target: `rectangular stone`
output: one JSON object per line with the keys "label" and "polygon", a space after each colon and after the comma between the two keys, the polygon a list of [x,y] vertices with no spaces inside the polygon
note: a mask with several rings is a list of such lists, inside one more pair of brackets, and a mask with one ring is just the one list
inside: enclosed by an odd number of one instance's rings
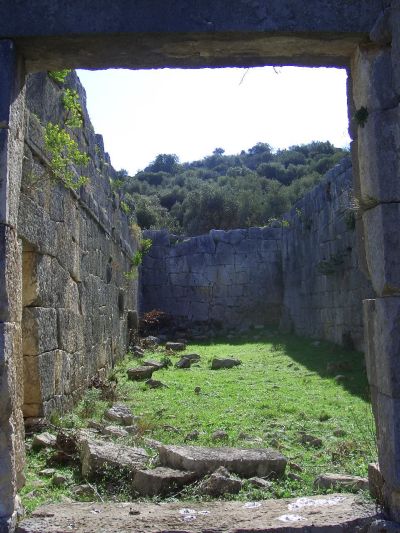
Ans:
{"label": "rectangular stone", "polygon": [[0,321],[5,322],[20,322],[22,309],[22,262],[21,245],[19,241],[15,230],[8,226],[0,224]]}
{"label": "rectangular stone", "polygon": [[363,301],[364,313],[365,335],[367,344],[366,351],[366,363],[369,382],[382,393],[393,398],[400,399],[400,297],[386,297],[373,300],[367,300]]}
{"label": "rectangular stone", "polygon": [[368,268],[372,284],[374,289],[379,296],[383,296],[400,293],[400,204],[396,203],[382,204],[368,210],[363,215],[363,219],[365,235],[365,246]]}
{"label": "rectangular stone", "polygon": [[49,308],[25,307],[23,314],[22,328],[23,334],[23,351],[24,355],[37,355],[44,352],[48,352],[54,350],[58,347],[57,314],[55,309]]}
{"label": "rectangular stone", "polygon": [[[58,332],[59,348],[70,353],[76,352],[84,347],[83,328],[83,316],[68,309],[61,308],[57,310],[58,322]],[[94,323],[94,324],[99,320],[98,316]]]}
{"label": "rectangular stone", "polygon": [[55,393],[55,372],[57,357],[57,351],[52,351],[36,356],[24,356],[24,403],[29,404],[40,404],[52,397]]}

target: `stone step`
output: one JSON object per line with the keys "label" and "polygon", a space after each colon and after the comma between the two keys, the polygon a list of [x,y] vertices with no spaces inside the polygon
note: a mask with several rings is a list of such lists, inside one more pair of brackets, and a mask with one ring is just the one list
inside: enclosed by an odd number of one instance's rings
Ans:
{"label": "stone step", "polygon": [[271,449],[252,449],[240,448],[218,447],[212,448],[196,446],[186,446],[164,445],[159,447],[158,451],[161,465],[169,467],[174,469],[192,471],[201,476],[212,473],[222,466],[231,472],[243,477],[248,478],[255,476],[261,477],[274,476],[278,477],[283,475],[287,464],[287,460],[283,455],[276,451]]}
{"label": "stone step", "polygon": [[137,502],[115,503],[75,503],[53,504],[41,507],[17,527],[16,533],[57,533],[69,531],[83,533],[120,533],[204,533],[209,532],[222,533],[280,533],[296,532],[319,533],[332,532],[336,533],[362,531],[368,532],[368,525],[380,517],[376,514],[375,504],[362,503],[357,495],[339,494],[289,500],[267,500],[259,502],[219,501],[200,503],[164,503],[158,504]]}
{"label": "stone step", "polygon": [[133,488],[142,496],[148,496],[165,495],[195,481],[198,477],[194,472],[182,471],[173,469],[166,467],[157,467],[153,469],[143,470],[139,470],[135,473],[133,481]]}

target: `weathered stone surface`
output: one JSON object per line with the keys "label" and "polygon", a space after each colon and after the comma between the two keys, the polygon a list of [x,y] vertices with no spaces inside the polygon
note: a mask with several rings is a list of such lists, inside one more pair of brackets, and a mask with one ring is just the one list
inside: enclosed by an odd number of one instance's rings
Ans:
{"label": "weathered stone surface", "polygon": [[105,435],[113,437],[125,437],[129,436],[129,434],[126,430],[119,426],[115,426],[109,425],[111,426],[106,426],[102,429],[102,433]]}
{"label": "weathered stone surface", "polygon": [[326,474],[322,474],[317,477],[314,482],[314,487],[317,489],[333,489],[337,488],[367,490],[369,489],[368,479],[357,476],[344,475],[340,474],[332,474],[328,473]]}
{"label": "weathered stone surface", "polygon": [[167,342],[165,346],[166,350],[175,351],[182,351],[186,349],[186,345],[185,343],[177,342]]}
{"label": "weathered stone surface", "polygon": [[213,370],[224,369],[228,369],[232,368],[241,364],[241,361],[236,359],[230,358],[221,359],[217,358],[214,358],[211,363],[211,369]]}
{"label": "weathered stone surface", "polygon": [[150,470],[139,470],[135,473],[133,481],[133,488],[142,496],[148,496],[165,495],[182,487],[193,482],[198,476],[193,472],[175,470],[165,467],[157,467]]}
{"label": "weathered stone surface", "polygon": [[154,366],[142,366],[140,367],[132,368],[127,370],[127,374],[130,380],[141,381],[145,380],[150,379],[152,375],[155,370]]}
{"label": "weathered stone surface", "polygon": [[49,448],[54,448],[56,444],[56,436],[46,432],[34,436],[32,440],[32,448],[34,449]]}
{"label": "weathered stone surface", "polygon": [[23,354],[31,356],[54,350],[58,348],[57,317],[56,309],[47,308],[27,307],[23,313]]}
{"label": "weathered stone surface", "polygon": [[368,529],[368,533],[400,533],[400,524],[386,520],[381,519],[375,521],[370,525]]}
{"label": "weathered stone surface", "polygon": [[144,449],[125,446],[107,442],[95,441],[87,439],[81,442],[79,446],[80,448],[81,472],[83,477],[91,478],[105,473],[110,470],[116,470],[125,469],[133,473],[137,470],[144,467],[148,459],[148,455]]}
{"label": "weathered stone surface", "polygon": [[222,495],[226,494],[237,494],[241,490],[242,486],[242,481],[232,477],[231,476],[228,470],[227,471],[224,467],[220,467],[200,484],[200,491],[204,494],[216,497],[224,496]]}
{"label": "weathered stone surface", "polygon": [[[186,533],[202,533],[206,531],[221,530],[227,533],[253,533],[258,530],[267,533],[284,533],[288,531],[304,531],[308,529],[316,533],[322,533],[328,528],[341,533],[347,531],[357,531],[357,527],[364,527],[379,518],[373,504],[360,503],[357,495],[333,494],[333,495],[291,499],[269,500],[258,502],[257,507],[247,506],[241,501],[208,502],[204,503],[191,502],[188,509],[180,503],[139,503],[128,502],[115,504],[89,503],[55,504],[44,506],[36,510],[31,517],[19,524],[17,533],[54,533],[61,530],[67,531],[73,522],[75,529],[81,529],[88,533],[98,533],[98,531],[121,531],[132,533],[141,533],[175,531]],[[288,515],[302,516],[302,520],[296,523],[287,519]],[[138,509],[139,515],[132,514],[132,509]]]}
{"label": "weathered stone surface", "polygon": [[127,426],[133,425],[135,418],[130,408],[124,405],[120,404],[116,404],[106,411],[104,416],[109,420],[117,422]]}
{"label": "weathered stone surface", "polygon": [[225,467],[231,472],[247,478],[255,476],[263,477],[268,476],[273,474],[279,476],[283,475],[287,461],[280,453],[270,449],[251,449],[220,447],[213,448],[189,446],[160,446],[159,451],[160,461],[162,465],[181,470],[195,471],[198,475],[203,475],[211,473],[221,466]]}
{"label": "weathered stone surface", "polygon": [[143,366],[147,366],[152,367],[156,370],[160,370],[166,367],[164,362],[152,361],[144,361],[143,364]]}
{"label": "weathered stone surface", "polygon": [[384,505],[384,480],[382,475],[380,471],[378,463],[370,463],[368,466],[368,475],[369,489],[371,497],[375,499],[379,504]]}
{"label": "weathered stone surface", "polygon": [[257,488],[264,489],[266,490],[271,488],[273,485],[273,483],[269,481],[262,478],[257,477],[253,477],[248,480],[248,481],[251,485]]}

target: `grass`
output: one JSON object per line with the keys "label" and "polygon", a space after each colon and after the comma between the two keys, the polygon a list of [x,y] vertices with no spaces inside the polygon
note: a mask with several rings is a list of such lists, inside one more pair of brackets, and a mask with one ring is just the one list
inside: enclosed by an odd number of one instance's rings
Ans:
{"label": "grass", "polygon": [[[153,378],[161,381],[168,387],[150,390],[144,383],[129,381],[125,370],[140,364],[141,360],[128,356],[114,369],[113,378],[117,380],[118,401],[130,406],[134,414],[139,416],[140,435],[161,441],[166,444],[183,444],[187,435],[198,430],[198,439],[187,444],[210,446],[272,447],[281,451],[290,462],[301,466],[300,480],[287,478],[275,481],[270,491],[262,491],[246,486],[239,495],[230,498],[252,499],[314,495],[313,481],[319,473],[334,472],[366,476],[368,462],[376,460],[374,425],[367,393],[368,389],[362,354],[345,350],[327,342],[316,343],[311,340],[264,330],[255,332],[254,336],[228,341],[223,339],[212,344],[191,344],[185,352],[170,356],[174,364],[185,353],[198,353],[201,357],[200,363],[187,370],[171,367],[154,373]],[[91,390],[72,414],[58,420],[59,425],[85,427],[88,418],[100,421],[107,403],[100,400],[98,391]],[[212,357],[238,357],[243,363],[234,369],[211,371],[210,366]],[[44,453],[29,452],[28,457],[28,486],[22,490],[22,497],[30,492],[30,478],[34,479]],[[320,449],[300,443],[301,432],[320,438],[324,444]],[[62,497],[60,493],[54,493],[46,487],[37,489],[40,501]],[[159,360],[166,355],[162,348],[145,353],[147,359]],[[211,435],[218,430],[227,432],[227,440],[215,442]],[[191,486],[179,496],[190,499],[199,498]],[[106,500],[108,487],[100,486],[99,492]],[[113,494],[112,498],[126,498],[126,490],[121,495]],[[71,497],[70,489],[66,487],[63,494]],[[71,480],[78,473],[70,471]],[[134,443],[130,436],[125,443]]]}

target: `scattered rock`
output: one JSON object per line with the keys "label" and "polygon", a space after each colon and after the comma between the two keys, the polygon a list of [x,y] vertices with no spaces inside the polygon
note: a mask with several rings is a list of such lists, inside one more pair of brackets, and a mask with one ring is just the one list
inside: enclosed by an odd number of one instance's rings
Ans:
{"label": "scattered rock", "polygon": [[144,444],[150,448],[159,450],[158,449],[161,445],[162,447],[162,443],[154,439],[148,438],[144,438],[143,440]]}
{"label": "scattered rock", "polygon": [[63,486],[64,485],[69,481],[68,477],[65,476],[61,474],[55,474],[52,479],[52,484],[57,487]]}
{"label": "scattered rock", "polygon": [[45,477],[50,477],[54,475],[55,475],[56,471],[54,468],[47,468],[40,471],[39,470],[39,475]]}
{"label": "scattered rock", "polygon": [[325,473],[327,474],[322,474],[317,477],[314,482],[314,487],[317,489],[329,489],[342,488],[351,489],[368,490],[369,485],[368,483],[368,479],[357,476],[343,475],[339,474]]}
{"label": "scattered rock", "polygon": [[137,357],[143,357],[145,355],[145,351],[139,346],[134,346],[133,349],[133,354]]}
{"label": "scattered rock", "polygon": [[155,371],[163,369],[166,366],[164,362],[160,362],[149,360],[150,361],[145,361],[143,362],[143,366],[146,366],[153,367]]}
{"label": "scattered rock", "polygon": [[184,441],[190,441],[197,440],[199,436],[199,431],[197,430],[193,430],[193,431],[189,433],[184,437]]}
{"label": "scattered rock", "polygon": [[301,433],[300,436],[300,443],[316,448],[321,448],[323,445],[323,441],[319,438],[305,433]]}
{"label": "scattered rock", "polygon": [[141,367],[132,368],[127,370],[127,374],[129,379],[137,381],[141,381],[146,380],[151,378],[154,371],[154,367],[150,366],[139,366]]}
{"label": "scattered rock", "polygon": [[248,481],[251,485],[257,488],[264,489],[266,490],[271,488],[273,485],[273,483],[269,481],[259,477],[253,477],[248,480]]}
{"label": "scattered rock", "polygon": [[88,424],[88,427],[97,431],[102,432],[104,428],[104,424],[98,422],[93,420],[89,420],[87,426]]}
{"label": "scattered rock", "polygon": [[127,406],[120,404],[116,404],[106,411],[104,416],[109,420],[128,426],[133,425],[135,417],[131,411]]}
{"label": "scattered rock", "polygon": [[216,497],[222,496],[224,494],[237,494],[241,490],[242,486],[242,481],[231,477],[229,472],[225,467],[220,467],[200,484],[200,492],[204,494]]}
{"label": "scattered rock", "polygon": [[370,463],[368,466],[368,473],[369,489],[371,497],[376,500],[379,504],[384,505],[384,480],[379,467],[378,463]]}
{"label": "scattered rock", "polygon": [[75,455],[78,451],[77,444],[78,439],[76,434],[72,432],[68,432],[61,429],[57,434],[56,438],[56,442],[57,448],[69,456]]}
{"label": "scattered rock", "polygon": [[228,434],[226,431],[222,430],[217,430],[213,432],[211,436],[211,440],[215,442],[215,441],[226,440],[228,439]]}
{"label": "scattered rock", "polygon": [[149,336],[143,339],[142,338],[142,343],[145,348],[151,348],[155,347],[160,344],[160,339],[157,337],[153,336]]}
{"label": "scattered rock", "polygon": [[118,426],[114,426],[110,425],[103,428],[102,433],[105,435],[113,437],[125,437],[129,436],[129,432],[124,429]]}
{"label": "scattered rock", "polygon": [[175,365],[176,368],[185,369],[190,368],[192,363],[191,360],[185,357],[182,357]]}
{"label": "scattered rock", "polygon": [[38,434],[33,437],[32,444],[32,448],[36,450],[42,449],[45,448],[52,448],[56,447],[56,436],[46,432],[47,433],[44,433]]}
{"label": "scattered rock", "polygon": [[338,438],[343,437],[347,435],[347,432],[345,430],[338,428],[333,431],[333,435]]}
{"label": "scattered rock", "polygon": [[37,433],[41,431],[48,426],[48,422],[49,421],[44,418],[34,417],[29,417],[24,419],[25,432],[26,434]]}
{"label": "scattered rock", "polygon": [[302,481],[302,478],[298,475],[292,472],[290,472],[287,474],[287,478],[293,481]]}
{"label": "scattered rock", "polygon": [[74,487],[72,491],[75,496],[79,498],[87,499],[91,499],[93,500],[95,499],[97,495],[95,489],[89,484],[81,484],[83,485],[78,485]]}
{"label": "scattered rock", "polygon": [[303,468],[299,465],[295,463],[291,462],[288,465],[291,470],[298,472],[303,472]]}
{"label": "scattered rock", "polygon": [[279,476],[283,476],[287,462],[286,458],[278,452],[274,450],[264,448],[258,449],[218,447],[182,446],[168,445],[164,445],[159,448],[159,455],[161,465],[180,470],[194,471],[200,476],[212,473],[222,465],[231,472],[243,477],[248,478],[256,476],[260,477]]}
{"label": "scattered rock", "polygon": [[157,467],[150,470],[139,470],[134,474],[133,487],[141,496],[148,496],[165,495],[170,493],[175,490],[180,489],[184,486],[193,482],[197,477],[194,472],[181,471],[172,469],[165,467]]}
{"label": "scattered rock", "polygon": [[212,370],[223,369],[228,369],[232,368],[241,364],[241,361],[236,359],[230,358],[221,359],[217,358],[212,359],[211,368]]}
{"label": "scattered rock", "polygon": [[146,385],[150,388],[152,389],[163,388],[167,387],[167,385],[158,380],[157,380],[150,379],[146,381]]}
{"label": "scattered rock", "polygon": [[201,358],[199,354],[195,353],[191,353],[193,354],[186,354],[182,357],[189,359],[190,360],[192,364],[199,362]]}
{"label": "scattered rock", "polygon": [[186,349],[186,343],[180,342],[167,342],[165,346],[166,350],[173,351],[182,351]]}
{"label": "scattered rock", "polygon": [[196,386],[194,390],[195,395],[196,394],[200,394],[201,390],[202,389],[198,386]]}
{"label": "scattered rock", "polygon": [[96,441],[87,439],[80,443],[80,455],[82,476],[88,478],[93,477],[97,474],[105,473],[108,469],[115,469],[120,470],[124,468],[128,469],[132,472],[139,469],[143,468],[148,460],[148,456],[145,450],[141,448],[130,447],[109,442]]}

